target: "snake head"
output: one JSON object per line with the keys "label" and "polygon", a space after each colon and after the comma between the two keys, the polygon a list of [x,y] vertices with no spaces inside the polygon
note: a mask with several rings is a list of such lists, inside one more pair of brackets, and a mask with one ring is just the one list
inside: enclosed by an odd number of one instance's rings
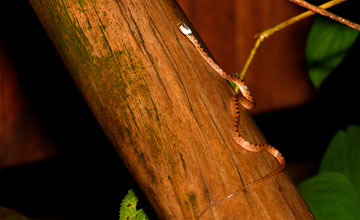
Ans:
{"label": "snake head", "polygon": [[191,30],[185,23],[181,22],[180,21],[177,25],[178,29],[185,35],[192,35],[192,31]]}

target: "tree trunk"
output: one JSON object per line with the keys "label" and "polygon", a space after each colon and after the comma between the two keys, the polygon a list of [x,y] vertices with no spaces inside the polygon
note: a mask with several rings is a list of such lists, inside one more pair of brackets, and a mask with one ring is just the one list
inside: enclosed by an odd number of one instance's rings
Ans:
{"label": "tree trunk", "polygon": [[[100,0],[84,1],[76,0],[59,1],[29,0],[35,11],[53,42],[76,83],[100,124],[161,219],[197,219],[200,213],[213,203],[240,189],[243,185],[268,173],[278,166],[276,160],[267,153],[253,153],[245,151],[235,143],[231,135],[231,121],[229,101],[233,93],[231,87],[205,62],[192,45],[178,30],[176,25],[180,20],[189,23],[175,1],[171,0]],[[230,199],[224,201],[205,212],[201,219],[314,219],[295,187],[284,172],[264,182],[251,186],[245,191]],[[246,110],[241,110],[241,132],[250,142],[264,143],[265,139]]]}

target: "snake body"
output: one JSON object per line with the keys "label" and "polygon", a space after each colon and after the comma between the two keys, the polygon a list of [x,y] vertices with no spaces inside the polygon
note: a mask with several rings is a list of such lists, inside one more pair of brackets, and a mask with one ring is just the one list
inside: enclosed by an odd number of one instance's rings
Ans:
{"label": "snake body", "polygon": [[236,143],[245,149],[252,152],[257,152],[266,151],[276,158],[280,165],[280,166],[268,174],[262,177],[252,181],[246,184],[243,188],[245,188],[256,183],[262,182],[271,177],[281,172],[285,167],[285,160],[279,151],[272,146],[267,144],[257,144],[251,143],[242,136],[239,131],[240,115],[240,105],[249,110],[254,109],[255,107],[255,100],[252,95],[250,91],[243,81],[238,76],[226,73],[208,54],[204,49],[198,40],[193,34],[190,28],[184,23],[180,22],[177,26],[181,33],[185,35],[192,43],[195,47],[199,53],[216,72],[223,78],[232,82],[238,86],[240,90],[239,94],[236,95],[231,99],[230,104],[233,123],[232,131],[232,135]]}

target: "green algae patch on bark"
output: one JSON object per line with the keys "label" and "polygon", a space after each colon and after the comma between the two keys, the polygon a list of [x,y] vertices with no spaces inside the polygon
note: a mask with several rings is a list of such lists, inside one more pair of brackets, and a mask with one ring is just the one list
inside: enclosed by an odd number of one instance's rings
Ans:
{"label": "green algae patch on bark", "polygon": [[[111,14],[110,8],[118,7],[118,5],[101,4],[102,1],[33,1],[33,6],[39,17],[45,17],[48,22],[43,22],[45,29],[56,46],[57,50],[80,90],[100,123],[109,137],[113,143],[121,143],[122,149],[119,153],[123,154],[122,150],[133,151],[138,155],[154,154],[137,148],[141,145],[138,136],[144,136],[146,142],[150,143],[155,152],[159,152],[157,141],[161,139],[162,134],[152,128],[154,122],[150,119],[156,119],[156,123],[161,126],[156,103],[151,95],[149,86],[145,79],[149,77],[148,69],[142,62],[142,58],[138,57],[139,50],[128,45],[133,45],[135,41],[139,41],[139,36],[135,38],[129,38],[130,27],[119,16],[126,16],[118,13]],[[141,134],[140,130],[147,130],[148,135]],[[150,178],[154,180],[153,173]]]}

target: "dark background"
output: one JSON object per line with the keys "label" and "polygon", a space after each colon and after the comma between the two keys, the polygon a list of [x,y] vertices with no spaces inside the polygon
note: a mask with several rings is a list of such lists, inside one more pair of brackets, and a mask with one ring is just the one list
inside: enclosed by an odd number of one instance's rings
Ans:
{"label": "dark background", "polygon": [[[148,206],[136,184],[107,139],[75,85],[27,1],[5,1],[1,7],[0,18],[1,27],[0,44],[15,68],[19,85],[29,113],[35,117],[42,132],[51,140],[56,150],[56,156],[42,161],[0,169],[0,205],[14,209],[34,219],[117,219],[121,200],[132,187],[140,197],[141,202],[140,206]],[[283,153],[289,164],[300,164],[310,167],[305,175],[309,176],[314,173],[329,142],[335,133],[351,124],[360,124],[358,115],[359,63],[360,42],[358,40],[343,62],[313,95],[305,104],[256,114],[254,118],[268,140]],[[359,22],[358,10],[353,1],[351,7],[344,5],[337,8],[337,13]]]}

